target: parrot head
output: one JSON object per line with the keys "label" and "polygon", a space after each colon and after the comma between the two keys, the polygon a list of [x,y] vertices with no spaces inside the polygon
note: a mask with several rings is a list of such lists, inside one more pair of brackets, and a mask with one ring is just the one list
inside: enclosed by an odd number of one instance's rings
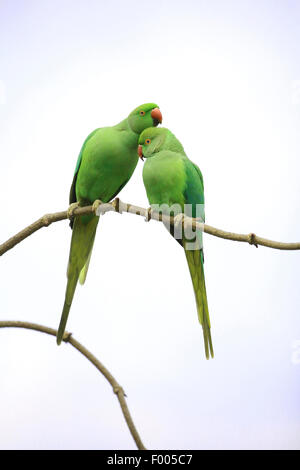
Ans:
{"label": "parrot head", "polygon": [[135,133],[139,134],[145,129],[154,126],[156,127],[158,124],[162,122],[162,115],[160,110],[158,106],[154,103],[146,103],[141,105],[133,110],[128,117],[128,123],[131,128]]}
{"label": "parrot head", "polygon": [[138,154],[141,159],[148,158],[153,156],[162,149],[165,142],[166,138],[169,133],[173,135],[168,129],[164,128],[153,128],[153,127],[144,130],[141,134],[139,138],[138,144]]}

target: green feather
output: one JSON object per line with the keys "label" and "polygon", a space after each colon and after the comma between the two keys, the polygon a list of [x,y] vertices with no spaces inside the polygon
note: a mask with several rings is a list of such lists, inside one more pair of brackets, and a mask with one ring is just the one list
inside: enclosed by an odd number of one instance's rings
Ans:
{"label": "green feather", "polygon": [[68,317],[78,280],[81,271],[82,271],[89,259],[93,245],[94,240],[99,219],[97,216],[92,216],[92,218],[87,225],[82,221],[82,217],[75,218],[72,234],[71,244],[67,274],[67,285],[63,310],[57,336],[57,344],[61,343],[65,329]]}
{"label": "green feather", "polygon": [[186,250],[185,248],[185,253],[191,277],[195,295],[198,315],[198,318],[203,330],[204,343],[205,351],[206,358],[209,359],[210,355],[214,357],[210,328],[211,328],[208,308],[206,291],[204,273],[202,253],[201,250]]}

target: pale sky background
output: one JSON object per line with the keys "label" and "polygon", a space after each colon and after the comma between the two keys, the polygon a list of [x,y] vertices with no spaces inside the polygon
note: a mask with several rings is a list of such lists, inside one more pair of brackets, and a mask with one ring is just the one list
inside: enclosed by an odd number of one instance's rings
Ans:
{"label": "pale sky background", "polygon": [[[204,175],[207,223],[226,230],[256,234],[279,241],[300,241],[299,199],[300,161],[300,2],[288,0],[133,1],[73,0],[16,1],[0,0],[0,191],[1,197],[0,242],[46,213],[66,209],[76,160],[84,139],[95,128],[120,122],[139,104],[150,101],[159,103],[165,124],[179,138],[190,158],[199,165]],[[106,214],[100,222],[86,285],[77,289],[67,329],[103,362],[125,389],[132,416],[146,446],[151,449],[300,449],[300,327],[299,300],[300,253],[279,251],[232,242],[204,235],[205,267],[215,358],[207,362],[204,356],[203,340],[185,257],[181,249],[160,224],[129,215]],[[55,338],[30,331],[0,330],[0,448],[5,449],[136,449],[114,395],[104,377],[69,345],[56,346]],[[26,320],[57,328],[63,304],[71,233],[66,220],[40,231],[0,258],[0,320]],[[121,200],[148,207],[141,176],[142,162],[120,196]]]}

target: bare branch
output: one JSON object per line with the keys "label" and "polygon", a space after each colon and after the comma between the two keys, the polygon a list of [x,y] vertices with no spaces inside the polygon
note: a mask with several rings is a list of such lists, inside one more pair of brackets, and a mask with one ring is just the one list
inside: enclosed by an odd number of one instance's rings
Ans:
{"label": "bare branch", "polygon": [[[69,333],[65,332],[63,339],[64,342],[69,343],[91,362],[104,376],[110,384],[118,399],[124,417],[131,434],[139,450],[146,450],[146,449],[138,433],[131,416],[125,399],[125,394],[123,389],[116,380],[101,362]],[[33,330],[48,334],[56,337],[57,331],[54,329],[38,324],[20,321],[0,321],[0,328],[5,328],[10,327],[17,328],[21,328]]]}
{"label": "bare branch", "polygon": [[[281,250],[300,250],[300,242],[290,243],[279,242],[263,238],[258,236],[253,233],[245,234],[241,234],[229,232],[199,222],[195,219],[185,216],[184,223],[187,227],[189,225],[194,229],[198,229],[217,237],[229,240],[248,243],[257,247],[258,245]],[[137,206],[130,204],[124,203],[117,198],[110,203],[103,203],[97,208],[96,213],[98,215],[111,211],[120,213],[125,212],[141,216],[147,220],[151,219],[168,223],[174,224],[174,217],[170,216]],[[68,211],[64,211],[45,215],[12,237],[0,246],[0,256],[2,255],[29,236],[43,227],[47,227],[54,222],[64,220],[68,218]],[[77,207],[72,214],[75,216],[89,214],[93,213],[94,211],[92,206]]]}

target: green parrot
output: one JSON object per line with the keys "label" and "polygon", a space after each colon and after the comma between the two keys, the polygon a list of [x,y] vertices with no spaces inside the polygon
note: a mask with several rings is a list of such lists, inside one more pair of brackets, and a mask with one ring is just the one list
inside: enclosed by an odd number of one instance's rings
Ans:
{"label": "green parrot", "polygon": [[[214,356],[210,328],[210,323],[203,266],[204,262],[202,243],[202,231],[188,233],[182,229],[183,214],[204,220],[204,188],[202,174],[200,170],[187,156],[182,145],[167,128],[148,128],[142,132],[139,139],[138,153],[141,159],[146,158],[143,170],[143,179],[148,199],[152,209],[173,215],[180,221],[180,227],[173,226],[166,227],[184,249],[191,277],[195,295],[199,320],[203,330],[205,353],[207,359]],[[180,233],[177,232],[181,227]]]}
{"label": "green parrot", "polygon": [[[162,115],[158,106],[153,103],[146,103],[133,110],[128,117],[115,126],[99,128],[93,131],[84,142],[77,161],[69,199],[70,203],[69,214],[71,218],[75,207],[93,204],[97,201],[108,202],[114,198],[128,182],[138,162],[137,148],[139,136],[144,129],[157,125],[162,122]],[[64,304],[57,336],[57,344],[61,344],[78,279],[81,284],[85,282],[99,218],[93,214],[73,218],[71,222],[72,234],[67,274],[67,284]]]}

